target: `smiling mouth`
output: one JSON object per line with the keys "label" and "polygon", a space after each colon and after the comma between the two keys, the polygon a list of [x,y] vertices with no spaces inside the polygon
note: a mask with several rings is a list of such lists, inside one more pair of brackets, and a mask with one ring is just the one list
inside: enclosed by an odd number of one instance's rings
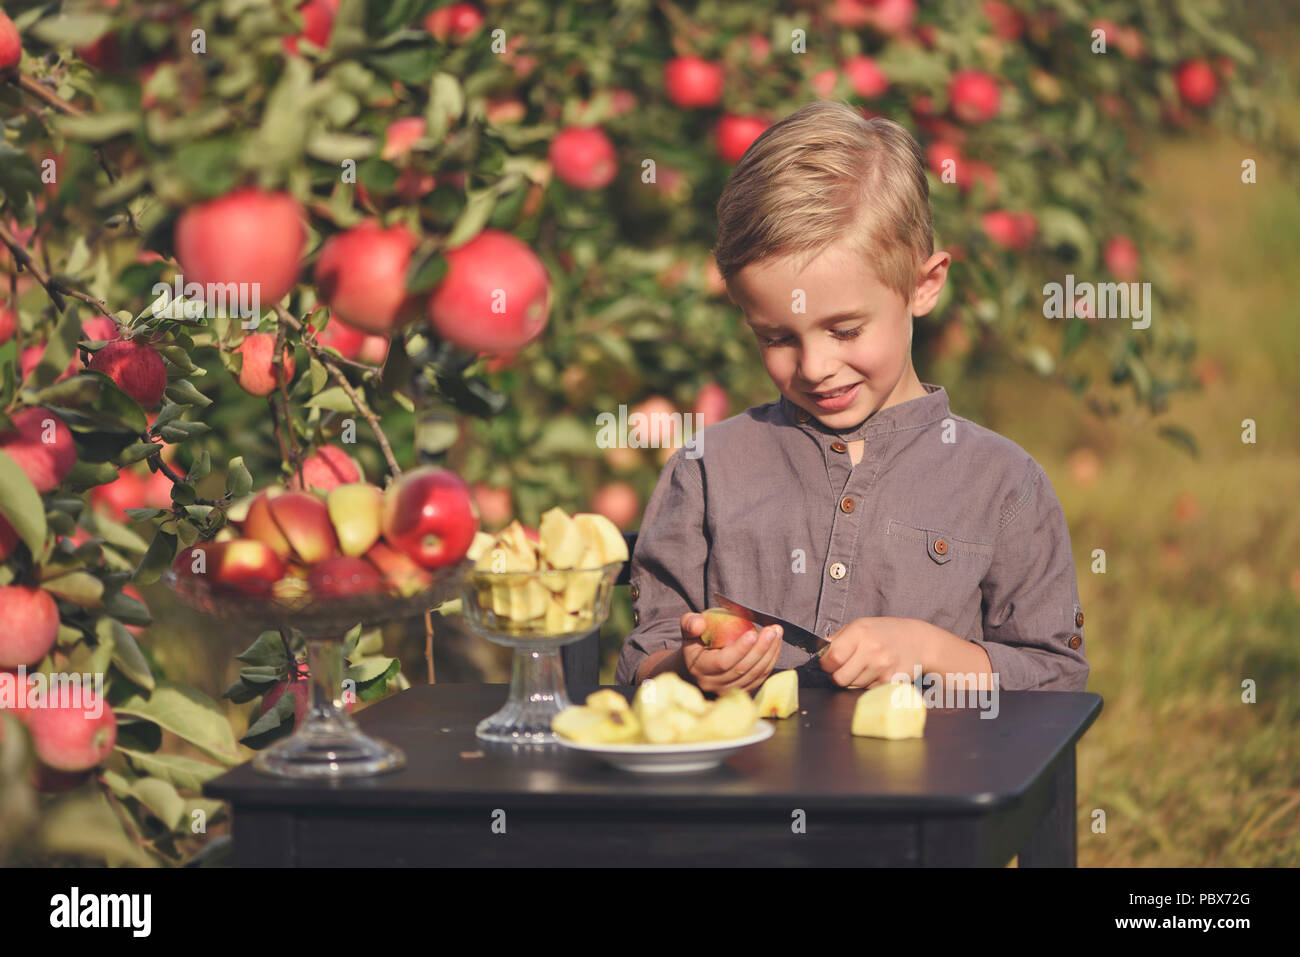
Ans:
{"label": "smiling mouth", "polygon": [[857,383],[828,392],[808,392],[809,395],[817,399],[823,399],[834,398],[842,395],[856,387]]}

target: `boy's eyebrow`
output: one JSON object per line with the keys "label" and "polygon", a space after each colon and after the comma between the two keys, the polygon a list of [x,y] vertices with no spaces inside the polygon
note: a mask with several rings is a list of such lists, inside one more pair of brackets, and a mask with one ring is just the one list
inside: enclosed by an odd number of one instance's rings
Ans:
{"label": "boy's eyebrow", "polygon": [[[866,318],[867,314],[864,310],[847,310],[825,317],[814,325],[827,326],[847,319]],[[750,316],[746,315],[745,320],[752,328],[765,331],[776,331],[781,330],[785,327],[764,323],[756,322]]]}

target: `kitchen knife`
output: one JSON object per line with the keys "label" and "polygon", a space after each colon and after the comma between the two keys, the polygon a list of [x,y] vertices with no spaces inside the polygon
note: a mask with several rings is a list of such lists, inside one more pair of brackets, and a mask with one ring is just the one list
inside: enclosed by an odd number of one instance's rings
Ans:
{"label": "kitchen knife", "polygon": [[744,617],[760,626],[779,625],[783,631],[783,640],[812,654],[814,659],[819,658],[830,645],[829,641],[804,628],[776,616],[752,609],[719,593],[714,593],[715,605],[725,609],[733,614]]}

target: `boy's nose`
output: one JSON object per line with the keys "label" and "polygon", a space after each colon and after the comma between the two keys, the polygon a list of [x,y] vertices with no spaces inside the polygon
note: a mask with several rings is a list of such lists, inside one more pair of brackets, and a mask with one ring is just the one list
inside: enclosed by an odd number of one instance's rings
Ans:
{"label": "boy's nose", "polygon": [[827,382],[831,379],[835,369],[836,362],[828,352],[818,347],[804,347],[801,352],[798,365],[800,375],[804,383],[802,388],[806,391],[815,390],[819,384]]}

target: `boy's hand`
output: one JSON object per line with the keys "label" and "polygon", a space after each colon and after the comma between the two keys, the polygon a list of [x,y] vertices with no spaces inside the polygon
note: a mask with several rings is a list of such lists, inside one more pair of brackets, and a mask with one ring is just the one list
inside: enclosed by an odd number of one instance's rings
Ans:
{"label": "boy's hand", "polygon": [[831,674],[833,683],[846,688],[868,688],[891,681],[895,675],[903,673],[909,682],[913,680],[914,666],[920,665],[924,670],[923,647],[926,624],[918,619],[873,617],[856,619],[830,635],[831,645],[820,659],[821,668]]}
{"label": "boy's hand", "polygon": [[686,667],[695,682],[702,691],[719,693],[734,687],[753,692],[771,673],[782,646],[780,626],[768,626],[760,633],[751,628],[738,640],[720,649],[708,649],[698,640],[705,628],[705,617],[698,613],[685,613],[680,622],[683,641],[683,655]]}

